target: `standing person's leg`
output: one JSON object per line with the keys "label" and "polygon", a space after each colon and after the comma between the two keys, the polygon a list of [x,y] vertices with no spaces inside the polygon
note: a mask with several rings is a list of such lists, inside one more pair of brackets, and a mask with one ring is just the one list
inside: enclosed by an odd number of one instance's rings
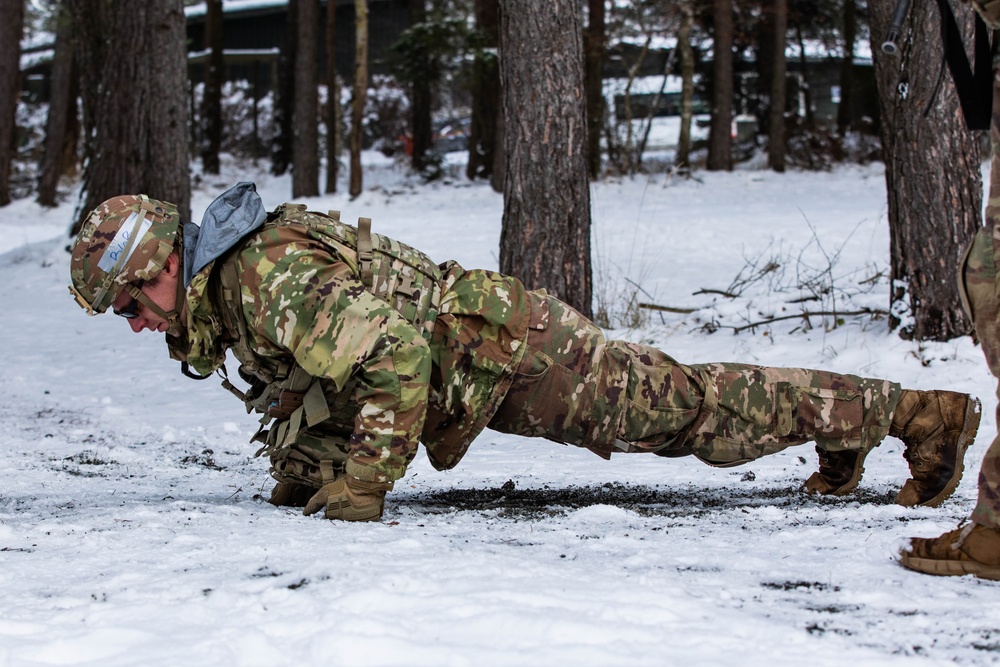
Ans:
{"label": "standing person's leg", "polygon": [[[1000,277],[996,269],[1000,261],[1000,128],[995,118],[993,125],[994,152],[991,173],[990,197],[986,212],[986,225],[975,238],[962,268],[962,290],[967,308],[972,319],[987,363],[994,376],[1000,378]],[[985,456],[980,470],[978,503],[972,514],[973,522],[996,530],[1000,529],[1000,434],[998,434]],[[1000,404],[996,416],[1000,424]],[[1000,97],[1000,86],[997,85],[998,97]],[[1000,399],[1000,385],[998,385],[998,399]]]}
{"label": "standing person's leg", "polygon": [[[909,548],[901,553],[900,562],[908,568],[929,574],[942,575],[959,575],[972,574],[983,578],[1000,580],[1000,433],[986,453],[980,470],[978,501],[969,522],[936,538],[913,538]],[[996,267],[1000,257],[1000,208],[992,197],[987,212],[987,227],[977,234],[963,267],[964,292],[986,359],[994,375],[1000,378],[1000,292]],[[1000,158],[994,153],[991,192],[1000,194]],[[1000,421],[1000,405],[996,417]]]}
{"label": "standing person's leg", "polygon": [[[1000,379],[1000,277],[996,268],[1000,262],[1000,69],[996,69],[995,60],[993,96],[993,115],[991,125],[991,168],[988,198],[984,216],[985,224],[974,240],[961,270],[960,283],[966,309],[973,321],[987,363],[993,375]],[[984,458],[979,477],[979,501],[972,515],[973,522],[1000,531],[1000,434],[998,434]],[[998,424],[1000,424],[1000,405],[998,405]],[[996,2],[992,11],[997,11]]]}
{"label": "standing person's leg", "polygon": [[[806,490],[822,493],[846,493],[857,485],[864,456],[889,433],[902,437],[914,459],[928,462],[922,472],[911,463],[915,479],[908,482],[912,504],[936,504],[950,493],[961,474],[961,458],[978,425],[977,403],[967,395],[948,392],[909,392],[888,381],[802,369],[781,369],[738,364],[685,365],[648,346],[606,340],[599,328],[556,299],[532,293],[532,318],[527,350],[508,393],[490,425],[493,429],[588,447],[606,458],[614,451],[653,452],[663,456],[693,455],[713,466],[737,465],[811,440],[847,468],[846,479],[834,484],[827,476],[843,471],[820,467],[826,483]],[[902,399],[909,408],[893,418]]]}
{"label": "standing person's leg", "polygon": [[[930,574],[947,575],[973,574],[990,579],[1000,579],[1000,433],[998,433],[983,460],[978,479],[979,487],[978,502],[967,525],[932,539],[913,538],[909,549],[901,554],[901,562],[906,567]],[[959,279],[966,309],[972,319],[988,365],[994,376],[1000,378],[1000,277],[996,268],[1000,262],[1000,71],[994,69],[993,116],[991,124],[991,173],[984,228],[977,233],[962,264]],[[1000,424],[1000,404],[996,416]],[[1000,3],[994,3],[995,11]]]}

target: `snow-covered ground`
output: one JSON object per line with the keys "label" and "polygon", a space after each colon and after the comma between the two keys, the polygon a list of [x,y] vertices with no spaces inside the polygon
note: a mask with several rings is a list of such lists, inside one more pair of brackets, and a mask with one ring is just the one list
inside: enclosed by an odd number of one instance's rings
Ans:
{"label": "snow-covered ground", "polygon": [[[974,506],[978,464],[996,430],[994,383],[970,338],[935,345],[906,342],[869,316],[788,320],[733,333],[736,326],[802,311],[886,309],[888,249],[884,178],[880,166],[841,168],[832,173],[697,173],[697,180],[666,180],[662,175],[593,185],[595,285],[614,320],[615,334],[653,343],[684,362],[731,361],[812,367],[891,378],[909,387],[966,390],[982,397],[985,419],[955,496],[937,509],[904,509],[891,501],[908,473],[900,442],[890,438],[870,456],[859,492],[836,500],[805,497],[797,489],[817,464],[811,444],[735,469],[712,469],[694,460],[622,455],[607,463],[584,450],[486,432],[455,471],[436,473],[421,455],[389,498],[383,524],[337,524],[268,505],[267,461],[253,458],[255,422],[217,382],[184,379],[157,334],[134,335],[120,318],[88,318],[69,297],[65,230],[73,202],[49,212],[22,200],[0,210],[0,419],[4,432],[0,472],[0,665],[264,665],[738,665],[742,667],[986,664],[1000,663],[1000,584],[968,578],[935,578],[905,571],[894,558],[907,536],[933,536],[956,525]],[[481,183],[413,184],[399,167],[369,160],[365,194],[351,202],[344,193],[306,201],[312,208],[373,217],[375,230],[470,267],[495,268],[503,199]],[[193,195],[196,217],[218,192],[241,178],[255,178],[269,207],[287,200],[291,182],[227,165],[224,176],[206,178]],[[629,298],[696,312],[681,314],[625,308]],[[705,290],[742,292],[736,300]]]}

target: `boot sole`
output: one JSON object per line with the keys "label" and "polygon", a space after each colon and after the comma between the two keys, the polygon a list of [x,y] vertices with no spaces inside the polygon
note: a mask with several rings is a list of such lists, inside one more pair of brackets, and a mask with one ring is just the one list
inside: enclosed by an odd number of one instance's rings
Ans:
{"label": "boot sole", "polygon": [[900,563],[906,568],[926,574],[938,576],[956,576],[973,575],[979,578],[995,581],[1000,581],[1000,567],[988,565],[972,561],[961,561],[932,559],[913,557],[904,552],[900,556]]}
{"label": "boot sole", "polygon": [[981,416],[981,404],[978,398],[972,398],[967,405],[963,429],[958,439],[956,450],[956,462],[953,475],[939,493],[930,499],[918,504],[919,506],[936,507],[953,494],[957,487],[964,473],[964,457],[967,450],[974,440],[980,424]]}

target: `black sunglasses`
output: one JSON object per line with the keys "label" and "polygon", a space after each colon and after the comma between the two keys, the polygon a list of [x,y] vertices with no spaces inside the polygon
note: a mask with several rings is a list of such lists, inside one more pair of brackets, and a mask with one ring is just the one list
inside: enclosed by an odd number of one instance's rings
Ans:
{"label": "black sunglasses", "polygon": [[[112,308],[114,314],[127,319],[133,319],[138,317],[138,309],[141,305],[133,295],[127,305],[121,309]],[[144,280],[140,280],[135,287],[136,290],[141,290],[144,284]]]}

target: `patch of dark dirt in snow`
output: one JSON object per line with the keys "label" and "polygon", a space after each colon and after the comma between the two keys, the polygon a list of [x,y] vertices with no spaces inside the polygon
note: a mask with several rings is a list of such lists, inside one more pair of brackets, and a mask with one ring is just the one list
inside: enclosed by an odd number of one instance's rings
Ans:
{"label": "patch of dark dirt in snow", "polygon": [[187,455],[180,459],[180,463],[186,465],[199,466],[213,470],[222,471],[224,468],[217,463],[214,457],[214,453],[213,449],[205,448],[200,453]]}
{"label": "patch of dark dirt in snow", "polygon": [[102,459],[96,452],[88,451],[83,451],[76,454],[64,458],[63,460],[67,462],[74,463],[78,465],[95,466],[100,466],[119,463],[116,461]]}
{"label": "patch of dark dirt in snow", "polygon": [[841,589],[836,586],[832,586],[819,582],[793,581],[787,581],[785,582],[762,582],[761,586],[767,589],[788,591],[799,590],[812,590],[823,591],[829,589],[835,592]]}
{"label": "patch of dark dirt in snow", "polygon": [[593,505],[610,505],[633,511],[643,516],[677,516],[696,517],[717,512],[721,509],[759,508],[764,507],[833,506],[854,504],[871,505],[890,505],[894,503],[894,493],[878,493],[862,490],[841,498],[818,498],[804,494],[797,485],[758,489],[702,489],[690,487],[680,488],[614,483],[556,488],[549,487],[518,489],[511,480],[499,487],[454,489],[429,493],[418,493],[406,499],[407,507],[422,507],[426,512],[499,510],[501,515],[519,518],[542,518]]}

